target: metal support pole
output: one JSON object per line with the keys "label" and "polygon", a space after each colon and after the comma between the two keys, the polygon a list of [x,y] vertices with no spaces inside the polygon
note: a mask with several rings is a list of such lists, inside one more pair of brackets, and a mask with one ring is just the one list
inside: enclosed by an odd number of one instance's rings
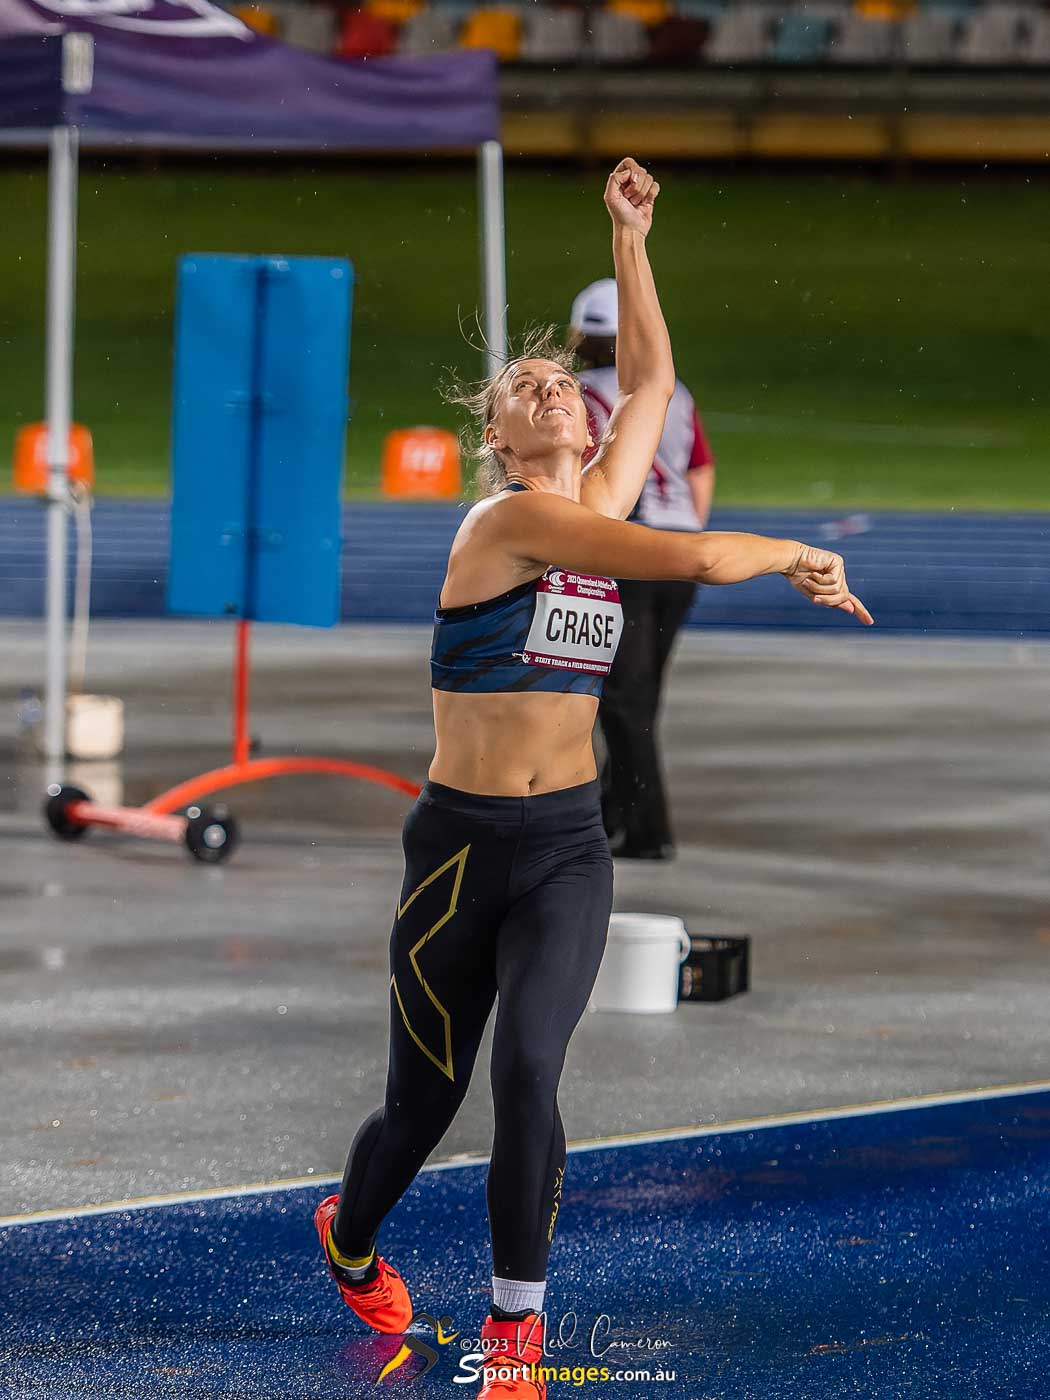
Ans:
{"label": "metal support pole", "polygon": [[46,382],[47,451],[49,468],[48,525],[48,564],[46,602],[45,754],[48,764],[48,782],[57,780],[65,755],[67,669],[66,602],[66,573],[69,446],[72,406],[78,133],[74,127],[63,126],[52,129],[50,142],[48,224]]}
{"label": "metal support pole", "polygon": [[503,154],[500,141],[490,140],[482,143],[478,151],[480,224],[482,264],[483,328],[486,349],[485,360],[487,376],[495,373],[505,362],[507,354],[507,306],[504,209]]}
{"label": "metal support pole", "polygon": [[240,618],[235,625],[236,631],[233,706],[233,765],[246,765],[250,759],[249,710],[250,660],[249,653],[250,631],[251,623]]}

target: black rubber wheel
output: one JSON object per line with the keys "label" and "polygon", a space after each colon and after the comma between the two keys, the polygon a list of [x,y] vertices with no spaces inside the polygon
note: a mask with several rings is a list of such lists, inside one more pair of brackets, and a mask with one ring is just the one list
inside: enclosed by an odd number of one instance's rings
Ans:
{"label": "black rubber wheel", "polygon": [[239,829],[236,820],[223,804],[210,808],[191,806],[187,811],[186,845],[193,858],[204,863],[221,863],[231,856],[239,843]]}
{"label": "black rubber wheel", "polygon": [[71,820],[68,815],[68,807],[75,802],[92,800],[89,794],[75,787],[54,784],[48,788],[48,794],[43,810],[45,819],[53,834],[60,839],[68,841],[78,840],[84,836],[88,828],[83,824]]}

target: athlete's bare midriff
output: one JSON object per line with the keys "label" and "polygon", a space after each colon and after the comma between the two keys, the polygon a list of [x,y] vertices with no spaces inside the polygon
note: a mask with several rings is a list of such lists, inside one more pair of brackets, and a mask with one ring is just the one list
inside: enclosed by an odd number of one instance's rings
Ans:
{"label": "athlete's bare midriff", "polygon": [[598,704],[596,697],[575,693],[461,693],[432,690],[437,747],[428,775],[433,781],[468,792],[493,795],[526,796],[586,783],[597,776],[591,735]]}
{"label": "athlete's bare midriff", "polygon": [[[577,693],[485,693],[432,690],[437,748],[427,776],[432,780],[463,791],[492,795],[527,796],[593,781],[597,774],[591,736],[599,702],[595,697]],[[439,605],[455,607],[492,597],[543,574],[542,567],[477,548],[471,537],[473,521],[468,515],[452,546],[447,574],[439,595]],[[472,516],[490,506],[495,496],[470,512]]]}

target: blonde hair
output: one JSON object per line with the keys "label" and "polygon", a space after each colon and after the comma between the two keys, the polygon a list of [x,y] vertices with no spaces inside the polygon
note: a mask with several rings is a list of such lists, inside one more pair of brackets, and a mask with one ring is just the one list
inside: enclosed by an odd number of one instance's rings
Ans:
{"label": "blonde hair", "polygon": [[557,325],[531,327],[522,337],[518,353],[508,357],[496,373],[472,384],[455,382],[443,388],[445,401],[467,408],[474,422],[460,434],[464,456],[475,463],[473,479],[474,494],[478,496],[492,495],[503,489],[507,480],[506,468],[501,455],[484,440],[484,431],[495,417],[508,379],[522,360],[541,359],[556,363],[576,378],[576,356],[563,342]]}

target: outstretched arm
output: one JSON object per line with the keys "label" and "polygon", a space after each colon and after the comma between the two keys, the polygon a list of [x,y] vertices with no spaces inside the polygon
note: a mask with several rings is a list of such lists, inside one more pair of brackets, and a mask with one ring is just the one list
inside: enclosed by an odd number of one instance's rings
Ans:
{"label": "outstretched arm", "polygon": [[645,246],[660,185],[632,158],[625,158],[610,175],[604,198],[613,222],[613,253],[619,302],[616,359],[619,394],[598,454],[584,470],[581,485],[581,502],[600,514],[623,518],[632,510],[647,477],[662,433],[667,406],[676,386],[671,348]]}
{"label": "outstretched arm", "polygon": [[796,541],[735,532],[685,532],[659,530],[606,517],[590,508],[554,493],[528,491],[495,503],[479,519],[478,526],[494,549],[526,565],[541,566],[556,560],[561,568],[624,579],[680,579],[709,584],[730,584],[767,574],[780,573],[814,604],[843,609],[868,626],[874,621],[861,600],[848,590],[842,556]]}

